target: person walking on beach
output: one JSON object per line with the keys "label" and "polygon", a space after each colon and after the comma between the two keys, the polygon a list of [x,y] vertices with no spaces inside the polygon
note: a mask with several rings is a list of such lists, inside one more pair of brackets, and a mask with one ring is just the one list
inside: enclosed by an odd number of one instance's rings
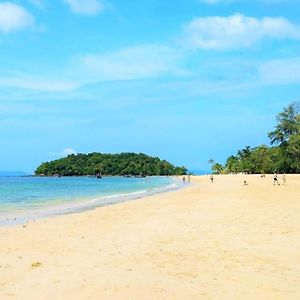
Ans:
{"label": "person walking on beach", "polygon": [[182,180],[184,184],[186,180],[184,175],[182,179]]}
{"label": "person walking on beach", "polygon": [[286,182],[286,175],[285,172],[282,176],[283,184],[284,186]]}
{"label": "person walking on beach", "polygon": [[191,181],[191,178],[189,173],[188,175],[188,183],[192,182]]}
{"label": "person walking on beach", "polygon": [[273,184],[274,186],[276,182],[277,185],[280,185],[278,181],[278,176],[276,172],[275,172],[273,176]]}
{"label": "person walking on beach", "polygon": [[212,173],[210,177],[211,183],[215,182],[214,181],[214,177]]}

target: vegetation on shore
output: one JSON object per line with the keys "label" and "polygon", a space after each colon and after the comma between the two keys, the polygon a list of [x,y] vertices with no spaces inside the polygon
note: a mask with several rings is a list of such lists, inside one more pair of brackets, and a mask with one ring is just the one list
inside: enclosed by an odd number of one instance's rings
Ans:
{"label": "vegetation on shore", "polygon": [[34,174],[39,175],[52,176],[56,175],[63,176],[73,176],[94,175],[98,174],[116,176],[118,175],[123,176],[143,176],[166,175],[185,175],[188,170],[184,167],[177,167],[173,165],[165,160],[162,160],[157,157],[152,157],[145,154],[128,153],[112,154],[91,153],[89,154],[76,154],[78,155],[71,154],[66,157],[49,162],[42,163],[36,170]]}
{"label": "vegetation on shore", "polygon": [[300,102],[298,101],[284,108],[282,112],[277,115],[277,124],[274,130],[267,135],[270,139],[271,146],[263,145],[256,147],[247,146],[243,149],[238,151],[236,155],[229,156],[224,166],[219,163],[214,163],[211,170],[215,173],[241,173],[260,174],[277,172],[280,173],[300,173]]}

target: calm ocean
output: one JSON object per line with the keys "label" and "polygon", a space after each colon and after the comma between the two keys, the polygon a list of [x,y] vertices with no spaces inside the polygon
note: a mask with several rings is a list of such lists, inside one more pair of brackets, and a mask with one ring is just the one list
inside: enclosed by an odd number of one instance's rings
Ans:
{"label": "calm ocean", "polygon": [[19,224],[33,219],[61,214],[72,213],[97,207],[142,197],[153,194],[178,188],[183,184],[180,181],[170,177],[122,178],[124,177],[105,177],[101,179],[83,177],[0,177],[0,225]]}

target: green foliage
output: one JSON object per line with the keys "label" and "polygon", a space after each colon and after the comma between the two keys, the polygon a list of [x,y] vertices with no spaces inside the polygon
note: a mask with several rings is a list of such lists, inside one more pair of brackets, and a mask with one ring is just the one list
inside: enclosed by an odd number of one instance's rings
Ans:
{"label": "green foliage", "polygon": [[277,172],[286,173],[295,173],[300,172],[300,122],[299,103],[294,103],[283,109],[283,112],[279,113],[277,117],[278,124],[276,125],[275,130],[268,134],[272,145],[276,144],[277,146],[270,147],[263,145],[253,148],[248,146],[243,149],[238,151],[236,156],[230,156],[227,160],[223,169],[217,164],[213,165],[216,173],[217,171],[216,167],[224,173],[249,173],[260,174]]}
{"label": "green foliage", "polygon": [[290,137],[286,150],[287,152],[287,157],[288,157],[291,168],[293,170],[296,172],[300,172],[300,134],[295,134]]}
{"label": "green foliage", "polygon": [[291,135],[299,134],[299,103],[294,103],[287,106],[289,107],[284,108],[283,112],[279,113],[277,117],[278,124],[276,125],[275,130],[269,133],[268,135],[271,140],[271,144],[277,144],[282,145],[287,144]]}
{"label": "green foliage", "polygon": [[123,176],[130,175],[137,176],[141,175],[145,176],[158,175],[185,175],[188,170],[184,167],[177,167],[173,165],[165,160],[161,160],[156,157],[151,157],[141,153],[139,154],[131,153],[111,154],[91,153],[89,154],[79,154],[75,155],[73,154],[63,158],[49,162],[42,163],[35,171],[35,175],[42,175],[51,176],[55,175],[68,176],[73,176],[94,175],[98,173],[114,176],[119,175]]}
{"label": "green foliage", "polygon": [[223,172],[224,168],[221,164],[217,163],[216,162],[213,166],[212,164],[212,172],[215,174],[221,174]]}
{"label": "green foliage", "polygon": [[211,157],[208,161],[209,164],[211,164],[211,172],[214,173],[215,172],[214,169],[213,170],[215,164],[215,160],[212,158]]}
{"label": "green foliage", "polygon": [[276,163],[278,156],[278,151],[274,148],[270,148],[262,144],[261,146],[254,148],[248,146],[242,150],[238,151],[237,156],[230,156],[227,160],[224,167],[224,172],[227,173],[241,173],[239,172],[248,173],[271,173],[278,169]]}
{"label": "green foliage", "polygon": [[209,165],[210,164],[214,164],[215,162],[215,160],[211,158],[208,160]]}

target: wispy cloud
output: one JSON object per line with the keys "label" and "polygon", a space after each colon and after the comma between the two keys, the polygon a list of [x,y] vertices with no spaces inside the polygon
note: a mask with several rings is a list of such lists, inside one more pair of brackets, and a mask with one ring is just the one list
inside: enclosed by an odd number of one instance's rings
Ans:
{"label": "wispy cloud", "polygon": [[197,0],[197,2],[202,3],[208,4],[209,5],[224,4],[228,4],[236,2],[237,3],[243,3],[247,2],[250,3],[257,2],[264,3],[272,5],[273,4],[279,4],[292,3],[297,4],[295,3],[300,3],[300,0]]}
{"label": "wispy cloud", "polygon": [[[55,92],[66,92],[74,90],[84,85],[96,82],[128,80],[151,78],[155,78],[166,75],[186,75],[186,71],[182,67],[186,57],[184,51],[167,45],[151,44],[146,45],[139,45],[131,47],[123,48],[114,52],[89,54],[86,54],[79,57],[74,57],[59,67],[59,71],[55,70],[51,72],[43,72],[43,74],[35,73],[31,73],[30,70],[14,70],[2,71],[0,74],[0,87],[18,88],[36,91]],[[59,78],[55,75],[60,72]]]}
{"label": "wispy cloud", "polygon": [[65,3],[69,5],[71,11],[75,14],[95,15],[103,11],[105,7],[103,3],[104,2],[102,2],[98,0],[63,0]]}
{"label": "wispy cloud", "polygon": [[65,148],[61,153],[62,156],[67,156],[73,154],[77,154],[76,150],[75,150],[72,148]]}
{"label": "wispy cloud", "polygon": [[10,87],[26,89],[33,90],[54,91],[66,91],[75,89],[78,85],[73,81],[66,79],[59,79],[52,77],[43,77],[39,75],[35,75],[22,73],[18,72],[13,72],[15,73],[0,76],[0,87]]}
{"label": "wispy cloud", "polygon": [[300,57],[294,57],[292,58],[288,58],[278,59],[266,61],[260,64],[259,68],[259,72],[260,80],[263,84],[273,85],[298,84],[300,83]]}
{"label": "wispy cloud", "polygon": [[226,3],[233,2],[236,0],[198,0],[199,3],[204,3],[212,5],[211,4]]}
{"label": "wispy cloud", "polygon": [[214,4],[220,2],[220,0],[203,0],[203,2],[210,4]]}
{"label": "wispy cloud", "polygon": [[51,152],[50,151],[49,156],[56,158],[58,158],[65,157],[69,155],[74,154],[76,155],[77,154],[76,150],[75,150],[72,148],[66,148],[61,151],[59,152]]}
{"label": "wispy cloud", "polygon": [[147,78],[165,74],[170,74],[181,73],[180,64],[184,54],[177,49],[170,46],[150,44],[146,45],[141,45],[133,47],[124,48],[118,51],[111,53],[105,53],[86,55],[81,58],[81,65],[80,67],[83,73],[86,74],[96,80],[127,80],[132,79]]}
{"label": "wispy cloud", "polygon": [[45,9],[46,4],[46,0],[28,0],[30,3],[37,7],[41,9]]}
{"label": "wispy cloud", "polygon": [[[62,93],[76,90],[81,86],[97,82],[146,79],[151,78],[162,78],[170,76],[179,78],[183,75],[185,79],[197,78],[214,86],[216,82],[234,81],[238,78],[248,80],[259,77],[261,82],[271,84],[286,82],[292,83],[299,78],[297,71],[300,64],[297,59],[287,61],[288,65],[285,66],[283,61],[279,60],[262,63],[257,62],[253,65],[248,63],[223,63],[227,59],[222,57],[222,63],[208,60],[205,64],[195,49],[230,50],[249,47],[264,39],[291,39],[300,40],[299,26],[284,18],[265,18],[259,19],[245,16],[241,14],[237,14],[227,17],[215,16],[195,19],[184,27],[184,35],[182,39],[186,47],[173,43],[169,40],[162,44],[143,44],[122,48],[113,52],[93,53],[87,53],[71,58],[50,72],[44,70],[42,74],[31,74],[25,70],[17,72],[0,73],[0,87],[22,88],[35,91],[54,92]],[[282,73],[276,77],[274,73]]]}
{"label": "wispy cloud", "polygon": [[218,50],[228,50],[249,47],[264,39],[274,39],[278,40],[283,39],[300,39],[300,26],[292,23],[288,20],[281,17],[275,18],[267,17],[260,19],[246,16],[242,14],[235,14],[228,17],[212,16],[214,17],[203,17],[197,18],[185,26],[185,36],[184,40],[186,44],[195,48]]}
{"label": "wispy cloud", "polygon": [[7,33],[20,30],[30,26],[34,24],[34,19],[33,17],[26,9],[19,5],[15,4],[11,2],[3,2],[1,3],[0,4],[0,32]]}

